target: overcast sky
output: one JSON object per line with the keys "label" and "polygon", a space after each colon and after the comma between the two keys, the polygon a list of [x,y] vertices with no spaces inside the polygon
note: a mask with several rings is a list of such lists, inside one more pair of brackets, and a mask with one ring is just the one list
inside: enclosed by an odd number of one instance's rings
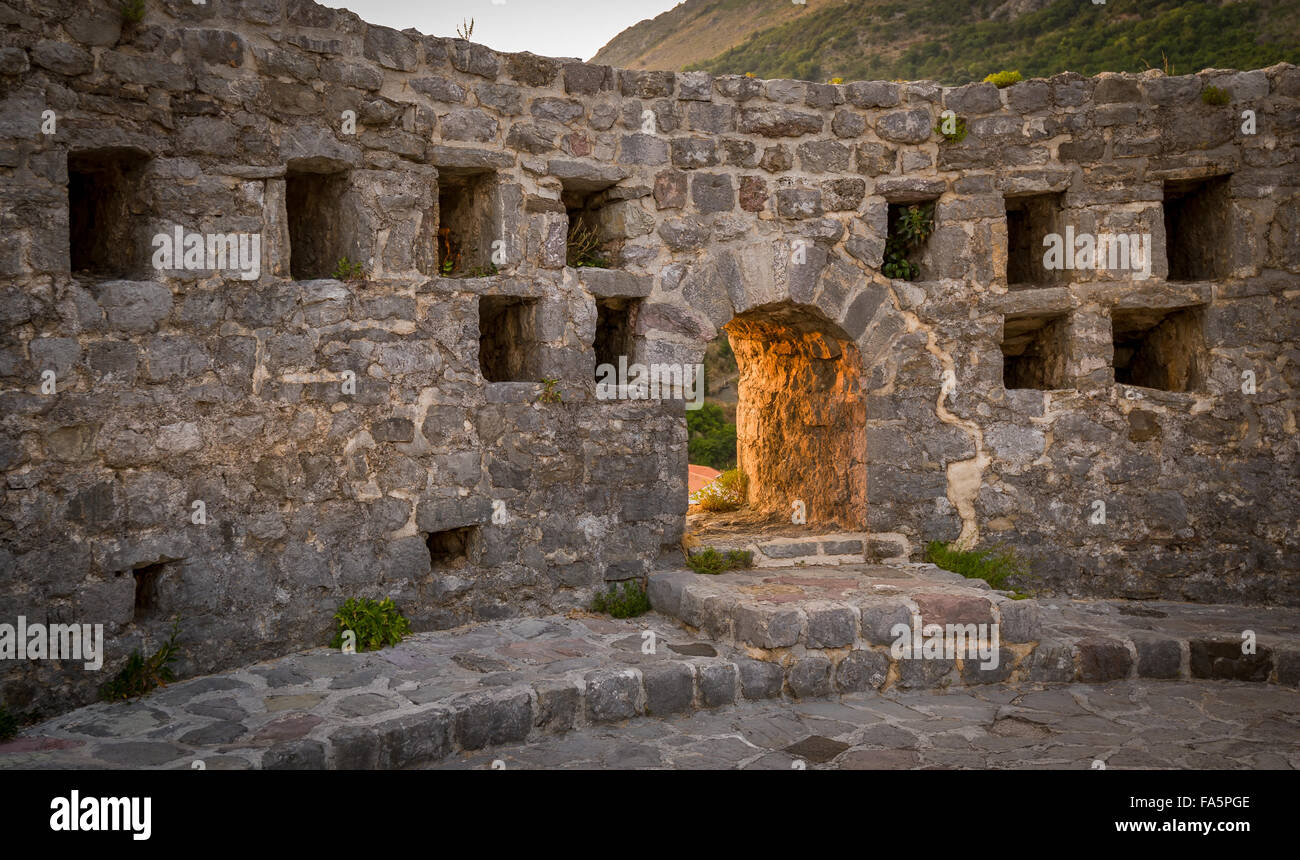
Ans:
{"label": "overcast sky", "polygon": [[412,27],[427,35],[454,36],[463,19],[473,18],[475,22],[472,40],[503,52],[529,51],[542,55],[589,59],[619,32],[644,19],[652,18],[677,5],[680,0],[316,0],[323,5],[351,10],[370,23],[392,27],[399,30]]}

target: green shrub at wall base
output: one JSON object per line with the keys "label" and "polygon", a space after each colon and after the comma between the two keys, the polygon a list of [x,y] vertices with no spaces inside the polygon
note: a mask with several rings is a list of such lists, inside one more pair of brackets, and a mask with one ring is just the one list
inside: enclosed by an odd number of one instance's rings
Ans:
{"label": "green shrub at wall base", "polygon": [[378,602],[369,598],[349,598],[334,615],[339,627],[330,647],[341,648],[344,644],[344,633],[351,630],[355,635],[357,652],[371,651],[398,644],[411,632],[409,621],[397,610],[390,597]]}
{"label": "green shrub at wall base", "polygon": [[651,608],[646,591],[640,584],[633,581],[627,581],[622,584],[621,594],[616,585],[610,585],[609,591],[595,595],[589,608],[591,612],[608,614],[615,618],[626,618],[635,617],[648,612]]}

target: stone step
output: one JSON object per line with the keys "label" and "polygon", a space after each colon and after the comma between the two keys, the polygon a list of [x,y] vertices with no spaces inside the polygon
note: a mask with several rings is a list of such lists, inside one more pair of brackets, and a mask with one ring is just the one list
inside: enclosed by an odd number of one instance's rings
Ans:
{"label": "stone step", "polygon": [[690,549],[692,555],[709,547],[722,551],[741,550],[753,553],[754,568],[779,568],[806,565],[832,566],[866,563],[866,535],[861,533],[832,533],[822,535],[803,537],[782,537],[766,538],[741,535],[715,538],[705,545]]}
{"label": "stone step", "polygon": [[623,621],[580,614],[484,623],[449,631],[415,634],[396,647],[351,656],[324,647],[236,670],[176,683],[129,704],[93,704],[25,729],[17,740],[0,745],[0,769],[37,767],[190,769],[199,760],[206,769],[294,769],[407,768],[435,762],[450,754],[566,733],[576,728],[726,707],[748,699],[775,698],[787,693],[780,668],[694,637],[675,621],[654,614]]}

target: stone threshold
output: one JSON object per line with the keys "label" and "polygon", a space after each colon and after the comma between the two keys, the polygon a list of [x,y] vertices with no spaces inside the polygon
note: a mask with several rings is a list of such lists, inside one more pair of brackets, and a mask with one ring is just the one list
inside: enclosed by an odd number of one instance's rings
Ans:
{"label": "stone threshold", "polygon": [[836,566],[843,564],[862,564],[866,562],[867,535],[860,533],[845,532],[803,537],[769,537],[746,535],[721,535],[709,539],[691,550],[692,555],[710,546],[720,551],[739,550],[752,552],[755,568],[775,568],[807,565]]}

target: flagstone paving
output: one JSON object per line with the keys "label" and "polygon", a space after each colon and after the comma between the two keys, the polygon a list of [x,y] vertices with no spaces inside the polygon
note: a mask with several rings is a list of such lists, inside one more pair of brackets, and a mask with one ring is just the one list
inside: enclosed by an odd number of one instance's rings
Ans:
{"label": "flagstone paving", "polygon": [[1098,685],[1073,684],[1044,687],[989,685],[956,689],[846,695],[835,701],[744,703],[733,708],[676,717],[644,719],[628,725],[590,727],[558,737],[455,755],[427,767],[439,769],[793,769],[884,769],[915,768],[1042,769],[1295,769],[1300,766],[1300,694],[1294,689],[1232,681],[1185,682],[1132,680]]}
{"label": "flagstone paving", "polygon": [[[921,673],[936,690],[923,689],[895,670],[861,690],[847,689],[838,663],[833,687],[803,696],[798,673],[807,655],[786,665],[753,658],[759,649],[733,647],[660,613],[619,621],[584,613],[491,622],[413,635],[397,647],[358,655],[320,648],[168,686],[134,702],[87,706],[27,728],[0,749],[0,768],[387,768],[491,766],[498,759],[508,767],[1090,767],[1097,760],[1109,767],[1294,767],[1300,764],[1300,704],[1295,663],[1300,611],[1148,602],[1043,600],[1040,638],[1024,646],[1060,677],[1014,676],[999,683],[965,686],[960,670]],[[1259,640],[1254,654],[1241,649],[1244,630]],[[857,651],[846,648],[835,653],[845,662]]]}

